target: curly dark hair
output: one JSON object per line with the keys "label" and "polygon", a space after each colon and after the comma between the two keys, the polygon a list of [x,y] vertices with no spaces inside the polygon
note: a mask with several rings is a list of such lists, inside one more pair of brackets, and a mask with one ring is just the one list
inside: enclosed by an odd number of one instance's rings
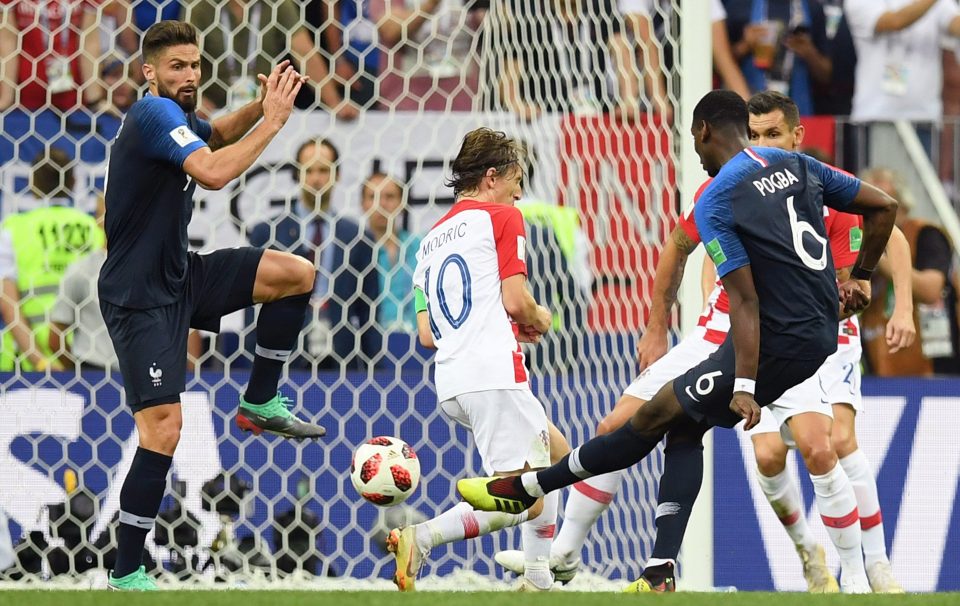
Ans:
{"label": "curly dark hair", "polygon": [[459,152],[452,165],[452,175],[445,184],[453,188],[455,196],[459,197],[462,193],[477,190],[488,169],[493,168],[497,174],[502,175],[512,168],[522,170],[521,159],[521,148],[515,140],[510,138],[503,132],[481,127],[470,132],[465,136]]}

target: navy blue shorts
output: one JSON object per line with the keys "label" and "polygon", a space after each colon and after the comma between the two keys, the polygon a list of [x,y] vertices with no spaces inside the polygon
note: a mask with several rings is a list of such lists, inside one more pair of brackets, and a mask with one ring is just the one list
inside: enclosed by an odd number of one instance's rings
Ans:
{"label": "navy blue shorts", "polygon": [[[698,422],[732,429],[742,418],[728,408],[732,399],[735,377],[735,354],[731,332],[721,346],[706,359],[673,381],[674,392],[687,415]],[[827,356],[809,360],[788,359],[760,354],[754,399],[762,407],[774,402],[786,391],[813,376],[825,360]]]}
{"label": "navy blue shorts", "polygon": [[146,309],[139,309],[117,306],[101,300],[100,307],[118,358],[128,404],[134,412],[151,406],[179,402],[186,385],[187,340],[190,327],[218,333],[222,316],[253,305],[253,289],[263,248],[244,247],[218,250],[209,254],[188,253],[186,286],[183,300],[168,305]]}

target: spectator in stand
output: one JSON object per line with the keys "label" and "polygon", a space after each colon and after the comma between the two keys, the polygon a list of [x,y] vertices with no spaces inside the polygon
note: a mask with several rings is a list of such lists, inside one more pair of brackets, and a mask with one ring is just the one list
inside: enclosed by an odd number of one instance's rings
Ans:
{"label": "spectator in stand", "polygon": [[381,51],[378,45],[377,26],[370,16],[371,1],[333,0],[321,4],[319,8],[320,18],[317,29],[321,34],[324,49],[332,58],[337,89],[343,97],[359,107],[366,109],[376,108],[377,100],[377,81],[381,65]]}
{"label": "spectator in stand", "polygon": [[106,59],[101,65],[101,79],[106,92],[102,103],[97,106],[97,110],[121,119],[126,112],[138,99],[138,92],[134,80],[130,78],[127,64],[122,58],[114,56]]}
{"label": "spectator in stand", "polygon": [[909,216],[914,202],[898,174],[888,169],[870,169],[863,174],[863,179],[890,194],[897,194],[900,202],[897,225],[905,235],[910,246],[914,267],[912,283],[914,298],[915,323],[919,330],[919,337],[912,346],[893,354],[889,353],[884,341],[884,326],[892,308],[892,293],[889,268],[884,257],[881,261],[872,283],[873,300],[863,317],[864,348],[872,373],[882,376],[960,375],[960,332],[958,328],[956,271],[952,243],[941,227]]}
{"label": "spectator in stand", "polygon": [[[619,8],[641,54],[639,60],[643,68],[646,90],[656,105],[662,103],[668,93],[664,75],[667,71],[662,56],[660,45],[654,32],[653,18],[658,5],[662,5],[662,0],[619,0]],[[735,91],[745,99],[750,98],[750,91],[737,63],[733,58],[726,27],[726,11],[721,0],[711,0],[712,50],[714,69],[723,87]]]}
{"label": "spectator in stand", "polygon": [[384,50],[380,86],[380,101],[387,110],[470,111],[473,107],[473,100],[478,90],[479,66],[479,31],[489,3],[474,0],[371,0],[370,18],[376,23],[380,45]]}
{"label": "spectator in stand", "polygon": [[103,89],[98,83],[96,63],[102,52],[98,27],[98,10],[102,10],[101,0],[85,0],[28,2],[16,0],[0,0],[0,104],[0,111],[14,106],[30,111],[37,111],[49,108],[68,113],[83,105],[94,105],[102,99]]}
{"label": "spectator in stand", "polygon": [[[253,246],[270,247],[295,253],[313,261],[318,270],[312,302],[314,314],[306,335],[309,357],[291,361],[295,366],[314,361],[324,368],[365,365],[376,356],[380,349],[380,336],[376,328],[373,306],[379,295],[376,265],[372,244],[374,237],[352,220],[332,216],[329,211],[330,201],[338,178],[339,152],[330,141],[323,139],[309,139],[301,145],[296,154],[301,194],[294,204],[293,213],[274,222],[262,223],[252,229],[249,240]],[[250,341],[247,348],[252,351],[254,343]]]}
{"label": "spectator in stand", "polygon": [[624,32],[623,22],[613,0],[586,0],[582,2],[568,2],[564,0],[506,0],[494,4],[485,33],[490,39],[488,46],[495,51],[485,61],[489,77],[484,77],[485,106],[495,109],[508,109],[527,121],[545,112],[570,112],[580,115],[592,115],[612,111],[629,118],[634,118],[644,105],[637,85],[635,55],[632,47]]}
{"label": "spectator in stand", "polygon": [[726,4],[729,36],[734,56],[738,61],[752,92],[775,90],[791,97],[796,103],[802,115],[811,115],[815,112],[813,87],[818,83],[830,83],[832,76],[832,61],[827,53],[828,49],[823,8],[816,0],[728,0]]}
{"label": "spectator in stand", "polygon": [[851,112],[857,58],[853,39],[842,8],[843,0],[812,0],[820,5],[824,16],[824,31],[827,43],[826,53],[830,58],[832,66],[831,78],[827,81],[814,81],[814,110],[817,115],[849,116]]}
{"label": "spectator in stand", "polygon": [[283,60],[288,52],[303,66],[302,72],[316,84],[317,97],[323,106],[330,109],[339,119],[352,120],[358,116],[358,108],[342,99],[310,32],[305,26],[298,6],[294,0],[189,0],[184,3],[182,19],[205,33],[201,59],[201,72],[207,75],[207,84],[203,87],[201,108],[209,115],[222,108],[237,108],[258,98],[261,92],[256,74],[268,74],[275,64]]}
{"label": "spectator in stand", "polygon": [[[858,57],[856,69],[855,88],[851,118],[861,122],[905,119],[918,122],[939,123],[942,116],[942,83],[943,78],[941,48],[946,36],[960,36],[960,8],[955,0],[844,0],[844,12],[855,42]],[[925,128],[919,131],[929,150],[931,131]]]}
{"label": "spectator in stand", "polygon": [[4,324],[0,354],[1,371],[60,369],[60,364],[48,348],[48,314],[55,300],[58,287],[68,267],[79,258],[104,245],[104,236],[93,217],[70,206],[74,185],[72,160],[66,152],[56,148],[51,148],[36,157],[32,163],[31,191],[44,204],[35,210],[6,216],[0,227],[0,311]]}
{"label": "spectator in stand", "polygon": [[372,235],[377,263],[379,290],[381,294],[376,313],[377,321],[383,331],[416,332],[416,314],[413,296],[413,275],[416,264],[416,256],[421,239],[400,226],[405,210],[405,190],[397,180],[383,173],[375,172],[368,177],[363,184],[361,205],[366,221],[366,226]]}

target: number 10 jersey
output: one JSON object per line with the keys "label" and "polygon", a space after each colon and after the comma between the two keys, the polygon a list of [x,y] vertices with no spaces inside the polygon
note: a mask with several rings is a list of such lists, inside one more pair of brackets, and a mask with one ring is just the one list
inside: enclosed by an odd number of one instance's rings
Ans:
{"label": "number 10 jersey", "polygon": [[424,237],[418,251],[413,285],[425,294],[431,329],[436,347],[435,383],[439,400],[444,401],[465,393],[490,390],[529,389],[523,354],[517,340],[517,327],[505,310],[501,294],[501,281],[517,274],[526,275],[524,222],[520,211],[512,206],[461,199]]}

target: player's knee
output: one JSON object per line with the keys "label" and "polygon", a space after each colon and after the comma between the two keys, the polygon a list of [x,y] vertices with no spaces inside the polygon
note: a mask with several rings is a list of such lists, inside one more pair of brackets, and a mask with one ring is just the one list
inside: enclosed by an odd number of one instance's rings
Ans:
{"label": "player's knee", "polygon": [[821,439],[812,444],[808,444],[801,448],[801,452],[808,470],[811,474],[818,475],[822,475],[827,473],[835,467],[837,463],[837,455],[833,448],[832,443],[826,439]]}
{"label": "player's knee", "polygon": [[831,438],[834,450],[837,456],[841,458],[846,456],[856,451],[858,447],[855,433],[847,427],[840,424],[834,424],[832,430]]}
{"label": "player's knee", "polygon": [[316,271],[312,263],[305,259],[295,255],[291,255],[291,279],[293,292],[291,294],[297,295],[312,292],[314,287]]}
{"label": "player's knee", "polygon": [[168,415],[152,423],[147,431],[141,431],[141,445],[146,449],[171,455],[176,449],[180,438],[182,426],[182,418],[178,415]]}
{"label": "player's knee", "polygon": [[753,445],[754,445],[755,457],[758,469],[761,474],[767,477],[772,477],[782,473],[785,468],[787,451],[786,446],[781,443],[777,444],[770,440],[755,439]]}

